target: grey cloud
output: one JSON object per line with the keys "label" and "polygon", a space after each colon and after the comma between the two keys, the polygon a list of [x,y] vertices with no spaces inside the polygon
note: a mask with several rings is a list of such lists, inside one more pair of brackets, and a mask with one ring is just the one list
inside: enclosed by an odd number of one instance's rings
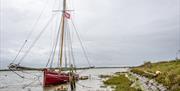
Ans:
{"label": "grey cloud", "polygon": [[[130,65],[137,65],[142,63],[147,60],[155,61],[160,60],[167,60],[175,58],[175,54],[180,48],[180,6],[180,0],[149,0],[151,1],[143,0],[92,0],[77,0],[73,1],[68,0],[71,4],[75,4],[70,8],[75,9],[72,16],[77,27],[84,44],[87,48],[90,59],[93,64],[97,66],[111,66],[115,65],[119,66]],[[47,7],[38,25],[31,38],[32,38],[38,34],[46,22],[52,14],[51,10],[57,8],[57,6],[53,6],[53,1],[48,0],[47,2],[43,0],[18,0],[14,1],[6,0],[1,3],[1,51],[1,67],[5,67],[12,59],[15,56],[16,52],[26,37],[35,20],[39,14],[43,6],[46,5]],[[54,20],[52,24],[48,28],[45,33],[33,49],[31,55],[30,53],[23,64],[31,66],[34,65],[37,67],[40,66],[44,66],[49,54],[51,43],[52,36],[50,36],[52,31],[52,26],[55,26],[56,21]],[[87,65],[84,58],[81,58],[82,54],[80,47],[80,45],[75,37],[74,43],[75,53],[77,60],[77,64],[81,66]],[[33,38],[29,41],[32,42]],[[35,63],[38,61],[40,63]]]}

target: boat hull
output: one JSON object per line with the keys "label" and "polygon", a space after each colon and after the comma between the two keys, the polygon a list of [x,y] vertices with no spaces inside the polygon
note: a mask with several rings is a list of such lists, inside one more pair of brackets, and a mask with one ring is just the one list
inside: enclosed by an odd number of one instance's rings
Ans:
{"label": "boat hull", "polygon": [[53,71],[52,71],[45,69],[44,72],[44,86],[47,86],[59,84],[63,84],[69,82],[69,74],[65,73],[61,73]]}

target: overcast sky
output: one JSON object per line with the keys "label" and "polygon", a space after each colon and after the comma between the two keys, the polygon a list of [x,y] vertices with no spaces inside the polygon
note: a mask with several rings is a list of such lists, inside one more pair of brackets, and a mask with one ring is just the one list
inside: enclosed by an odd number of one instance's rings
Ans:
{"label": "overcast sky", "polygon": [[[69,8],[74,10],[71,15],[71,18],[73,18],[76,26],[83,42],[87,50],[89,58],[92,64],[96,66],[118,66],[137,65],[141,64],[145,61],[151,61],[155,62],[158,61],[175,59],[177,51],[180,49],[180,0],[68,0],[70,5]],[[27,66],[42,67],[46,64],[48,58],[51,45],[51,40],[53,36],[53,32],[58,30],[52,26],[57,26],[58,17],[61,13],[53,13],[52,10],[56,10],[58,7],[58,1],[62,2],[62,0],[0,0],[0,39],[1,43],[0,52],[0,67],[3,68],[7,66],[13,59],[16,55],[19,49],[28,35],[31,30],[41,11],[44,9],[43,13],[32,34],[27,45],[30,45],[34,37],[32,36],[36,36],[50,18],[51,16],[55,17],[50,25],[46,31],[42,36],[30,53],[25,59],[22,64]],[[75,54],[76,58],[76,64],[80,66],[88,66],[84,58],[81,57],[82,53],[78,43],[74,42]]]}

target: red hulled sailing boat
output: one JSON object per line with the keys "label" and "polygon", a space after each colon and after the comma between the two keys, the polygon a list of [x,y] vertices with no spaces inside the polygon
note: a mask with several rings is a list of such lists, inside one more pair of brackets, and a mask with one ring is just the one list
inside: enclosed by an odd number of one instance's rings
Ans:
{"label": "red hulled sailing boat", "polygon": [[[51,52],[49,56],[48,63],[47,61],[46,67],[43,71],[43,82],[44,86],[48,86],[52,85],[68,83],[72,81],[73,80],[78,80],[79,77],[77,73],[76,75],[76,69],[75,71],[76,66],[75,65],[75,61],[73,53],[72,40],[72,36],[70,32],[71,29],[73,29],[68,27],[70,27],[69,23],[71,22],[72,23],[71,25],[75,31],[75,33],[78,37],[79,41],[81,42],[81,41],[75,27],[71,17],[71,16],[70,12],[73,10],[68,10],[67,4],[67,0],[63,0],[63,10],[55,10],[55,12],[63,12],[59,14],[61,14],[60,21],[58,28],[58,30],[56,33],[55,39],[53,43],[53,46]],[[49,20],[46,26],[45,24],[45,28],[38,34],[37,39],[36,37],[33,43],[32,41],[32,44],[26,53],[25,53],[17,64],[14,63],[17,58],[27,42],[28,39],[26,39],[12,63],[9,65],[9,69],[13,71],[16,69],[30,69],[27,67],[20,66],[21,61],[25,58],[34,45],[42,34],[46,28],[49,23]],[[89,61],[86,54],[84,49],[82,43],[80,43],[82,47],[84,55],[88,62],[89,64]],[[56,61],[57,67],[53,67],[53,66]],[[62,65],[64,62],[64,66]],[[62,71],[65,69],[66,71]],[[68,69],[70,71],[67,71]],[[18,74],[17,74],[17,75],[21,76]],[[58,58],[55,58],[56,57]]]}
{"label": "red hulled sailing boat", "polygon": [[[68,20],[70,19],[70,15],[67,9],[66,1],[68,0],[63,0],[63,7],[61,21],[59,28],[59,31],[61,31],[61,33],[59,32],[58,36],[61,35],[60,37],[59,48],[60,51],[59,52],[60,56],[59,57],[60,65],[58,71],[55,71],[57,70],[51,68],[49,69],[44,69],[44,86],[54,85],[59,84],[67,83],[71,80],[73,79],[70,78],[74,77],[77,78],[73,80],[76,80],[77,80],[79,76],[76,74],[74,74],[73,67],[71,63],[70,69],[71,69],[69,73],[66,73],[61,70],[63,58],[64,57],[65,57],[64,59],[66,63],[67,66],[67,56],[66,51],[71,50],[71,52],[72,54],[72,49],[68,49],[68,48],[72,48],[70,34],[68,29],[67,31],[68,25]],[[54,51],[55,53],[56,49],[55,51],[57,45],[56,44]],[[73,59],[73,56],[71,53],[72,56],[68,56],[72,58],[70,59]],[[58,40],[57,38],[56,42]],[[51,61],[53,61],[52,59]],[[64,56],[63,55],[64,53]]]}

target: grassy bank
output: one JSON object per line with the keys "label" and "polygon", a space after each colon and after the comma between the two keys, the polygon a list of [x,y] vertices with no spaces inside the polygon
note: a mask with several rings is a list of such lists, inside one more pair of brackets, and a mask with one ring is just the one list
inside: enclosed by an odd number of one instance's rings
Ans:
{"label": "grassy bank", "polygon": [[104,81],[105,86],[106,85],[109,85],[113,87],[114,87],[115,91],[140,91],[132,87],[131,86],[132,82],[124,75],[126,74],[118,74],[120,75],[116,75],[109,78],[108,80]]}
{"label": "grassy bank", "polygon": [[158,82],[166,86],[167,86],[168,89],[172,91],[180,91],[180,60],[173,60],[169,61],[166,61],[154,63],[147,62],[144,64],[140,66],[132,68],[131,71],[132,72],[133,72],[146,77],[151,79],[155,79]]}

